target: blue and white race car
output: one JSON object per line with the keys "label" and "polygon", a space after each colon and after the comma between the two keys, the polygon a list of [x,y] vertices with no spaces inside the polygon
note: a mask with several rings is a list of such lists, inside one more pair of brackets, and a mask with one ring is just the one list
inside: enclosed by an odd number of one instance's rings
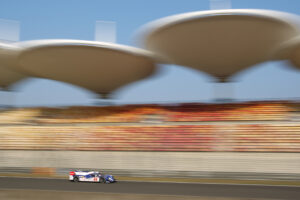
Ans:
{"label": "blue and white race car", "polygon": [[97,171],[79,171],[75,170],[77,171],[71,171],[69,174],[69,180],[75,182],[90,182],[107,183],[112,183],[116,182],[116,179],[111,175],[104,175]]}

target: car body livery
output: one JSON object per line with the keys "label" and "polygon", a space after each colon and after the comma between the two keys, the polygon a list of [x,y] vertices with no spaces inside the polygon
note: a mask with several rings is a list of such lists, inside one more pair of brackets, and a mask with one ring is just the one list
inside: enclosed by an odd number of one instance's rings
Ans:
{"label": "car body livery", "polygon": [[90,182],[107,183],[112,183],[116,182],[116,179],[111,175],[104,175],[97,171],[71,171],[69,174],[69,180],[75,182]]}

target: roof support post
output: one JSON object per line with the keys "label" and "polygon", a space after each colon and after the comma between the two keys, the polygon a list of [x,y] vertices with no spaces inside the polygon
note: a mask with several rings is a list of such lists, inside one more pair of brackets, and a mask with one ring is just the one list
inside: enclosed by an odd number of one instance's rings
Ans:
{"label": "roof support post", "polygon": [[213,83],[213,97],[214,101],[219,102],[229,102],[233,101],[234,97],[234,82],[222,82],[221,81]]}

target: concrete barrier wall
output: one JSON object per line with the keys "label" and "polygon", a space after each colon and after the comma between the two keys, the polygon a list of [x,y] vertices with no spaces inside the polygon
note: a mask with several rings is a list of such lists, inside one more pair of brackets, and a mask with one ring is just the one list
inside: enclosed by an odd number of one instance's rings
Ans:
{"label": "concrete barrier wall", "polygon": [[130,171],[137,170],[168,171],[216,172],[236,173],[237,172],[262,173],[283,173],[300,174],[300,153],[231,153],[209,152],[128,152],[102,151],[98,152],[92,151],[29,151],[7,150],[2,150],[0,153],[0,168],[15,167],[20,168],[41,167],[64,168],[91,168],[100,169],[123,170]]}

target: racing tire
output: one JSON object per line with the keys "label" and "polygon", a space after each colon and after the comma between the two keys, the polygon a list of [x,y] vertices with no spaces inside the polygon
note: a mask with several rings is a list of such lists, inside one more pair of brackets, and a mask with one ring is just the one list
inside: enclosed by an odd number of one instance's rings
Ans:
{"label": "racing tire", "polygon": [[79,181],[78,177],[74,177],[73,180],[73,182],[79,182]]}
{"label": "racing tire", "polygon": [[99,181],[99,183],[106,183],[105,179],[102,177],[101,177]]}

